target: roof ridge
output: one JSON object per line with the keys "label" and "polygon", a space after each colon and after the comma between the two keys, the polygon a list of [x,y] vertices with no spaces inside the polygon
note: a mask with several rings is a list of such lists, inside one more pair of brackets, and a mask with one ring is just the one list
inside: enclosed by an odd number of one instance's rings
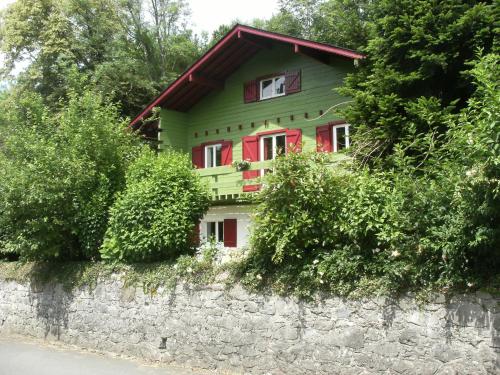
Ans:
{"label": "roof ridge", "polygon": [[[134,118],[130,123],[129,127],[132,127],[145,117],[149,115],[154,107],[163,102],[170,93],[174,93],[174,90],[178,89],[182,90],[181,84],[185,81],[192,82],[191,78],[198,68],[202,67],[204,63],[210,63],[209,59],[216,56],[216,53],[220,50],[236,36],[236,39],[243,39],[241,34],[246,33],[258,37],[271,39],[276,42],[287,43],[294,45],[295,52],[299,52],[301,48],[312,50],[316,50],[326,54],[337,55],[346,58],[357,59],[364,58],[364,55],[356,51],[328,44],[295,37],[280,33],[265,30],[237,23],[224,35],[224,36],[211,47],[198,59],[173,81]],[[198,100],[205,95],[202,93],[200,97],[194,99]],[[257,52],[253,52],[249,46],[250,54]],[[243,63],[242,60],[239,64]]]}

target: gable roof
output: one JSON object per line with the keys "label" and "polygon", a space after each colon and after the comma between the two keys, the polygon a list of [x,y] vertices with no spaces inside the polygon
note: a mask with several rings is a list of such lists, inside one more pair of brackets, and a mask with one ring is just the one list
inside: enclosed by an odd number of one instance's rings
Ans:
{"label": "gable roof", "polygon": [[174,81],[158,96],[145,107],[142,112],[133,119],[129,126],[133,127],[150,114],[153,107],[160,106],[183,112],[188,110],[208,93],[214,89],[223,87],[225,79],[261,49],[269,47],[271,42],[277,42],[291,45],[295,53],[305,54],[323,61],[327,61],[328,57],[332,55],[352,59],[362,59],[363,55],[355,51],[327,44],[312,41],[263,30],[243,25],[237,24],[218,42]]}

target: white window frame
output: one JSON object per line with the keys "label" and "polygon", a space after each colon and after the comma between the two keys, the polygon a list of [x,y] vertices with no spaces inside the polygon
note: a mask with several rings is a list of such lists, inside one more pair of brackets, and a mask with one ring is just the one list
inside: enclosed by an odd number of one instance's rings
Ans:
{"label": "white window frame", "polygon": [[[285,75],[280,75],[272,77],[263,79],[259,81],[259,100],[264,100],[282,96],[286,95],[286,89],[282,91],[284,92],[282,93],[276,93],[276,81],[281,78],[285,79]],[[263,97],[263,82],[265,81],[269,81],[272,80],[272,92],[270,96]]]}
{"label": "white window frame", "polygon": [[[218,143],[219,144],[214,144],[206,145],[204,148],[205,155],[204,164],[205,168],[211,168],[218,167],[221,165],[216,165],[217,163],[216,153],[217,151],[217,146],[221,146],[221,162],[222,160],[222,144]],[[213,166],[208,166],[208,153],[212,151],[212,161],[213,159],[215,165]]]}
{"label": "white window frame", "polygon": [[[275,134],[264,135],[260,136],[259,143],[259,160],[261,161],[265,161],[264,158],[264,139],[268,138],[272,138],[272,159],[268,159],[271,160],[275,160],[275,159],[277,155],[276,138],[280,136],[285,136],[285,148],[284,153],[286,154],[287,153],[286,146],[286,133],[273,133]],[[260,170],[260,176],[264,176],[265,172],[265,168]]]}
{"label": "white window frame", "polygon": [[340,125],[336,125],[332,126],[333,150],[333,152],[338,152],[337,141],[337,129],[340,128],[345,128],[345,138],[346,142],[345,149],[349,148],[350,146],[350,140],[349,131],[350,125],[348,124],[338,124]]}
{"label": "white window frame", "polygon": [[[211,223],[215,223],[215,239],[217,243],[224,243],[224,234],[225,236],[224,229],[224,221],[222,220],[217,220],[213,221],[207,221],[205,225],[206,225],[206,234],[207,240],[210,240],[210,237],[208,233],[208,225]],[[223,231],[222,241],[219,241],[219,224],[222,223]]]}

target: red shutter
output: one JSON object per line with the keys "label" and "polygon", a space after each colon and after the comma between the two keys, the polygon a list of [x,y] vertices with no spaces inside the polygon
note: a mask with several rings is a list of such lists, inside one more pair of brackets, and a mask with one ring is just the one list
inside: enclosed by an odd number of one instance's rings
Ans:
{"label": "red shutter", "polygon": [[227,247],[237,247],[237,220],[235,219],[224,219],[224,246]]}
{"label": "red shutter", "polygon": [[[258,145],[259,145],[259,136],[247,136],[242,138],[242,149],[243,159],[248,161],[253,162],[259,161]],[[243,179],[251,179],[259,177],[259,170],[253,171],[243,171]]]}
{"label": "red shutter", "polygon": [[223,141],[222,143],[221,141],[222,147],[221,153],[222,159],[222,165],[231,165],[232,161],[232,141]]}
{"label": "red shutter", "polygon": [[257,82],[254,80],[247,82],[244,85],[244,102],[247,103],[254,102],[258,100],[258,97]]}
{"label": "red shutter", "polygon": [[286,130],[286,135],[287,151],[290,152],[300,152],[301,150],[301,129],[289,129],[291,130]]}
{"label": "red shutter", "polygon": [[204,168],[204,147],[200,145],[192,148],[192,162],[195,167],[199,169]]}
{"label": "red shutter", "polygon": [[302,91],[301,90],[301,71],[299,70],[295,70],[291,71],[287,71],[285,75],[285,91],[286,95]]}
{"label": "red shutter", "polygon": [[200,244],[200,222],[196,223],[193,229],[192,234],[191,241],[193,245],[194,246],[198,247]]}
{"label": "red shutter", "polygon": [[325,126],[320,126],[316,128],[316,133],[317,151],[320,152],[331,152],[332,150],[332,126],[330,125],[323,125]]}
{"label": "red shutter", "polygon": [[261,186],[260,184],[254,184],[250,185],[244,185],[242,189],[243,192],[255,192],[260,190]]}

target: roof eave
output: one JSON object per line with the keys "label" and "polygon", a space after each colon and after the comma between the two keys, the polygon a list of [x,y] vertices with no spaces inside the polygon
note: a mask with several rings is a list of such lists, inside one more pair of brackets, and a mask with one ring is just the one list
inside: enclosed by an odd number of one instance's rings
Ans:
{"label": "roof eave", "polygon": [[195,62],[182,74],[175,80],[158,96],[143,109],[130,123],[129,128],[133,127],[140,121],[151,113],[152,109],[162,103],[169,94],[188,81],[190,76],[196,73],[196,70],[203,66],[208,60],[225,47],[227,43],[234,38],[239,38],[244,33],[267,38],[276,41],[291,44],[300,47],[310,48],[330,54],[352,59],[363,59],[365,56],[355,51],[326,44],[288,36],[272,32],[266,31],[243,25],[236,24],[223,38],[212,47],[200,58]]}

